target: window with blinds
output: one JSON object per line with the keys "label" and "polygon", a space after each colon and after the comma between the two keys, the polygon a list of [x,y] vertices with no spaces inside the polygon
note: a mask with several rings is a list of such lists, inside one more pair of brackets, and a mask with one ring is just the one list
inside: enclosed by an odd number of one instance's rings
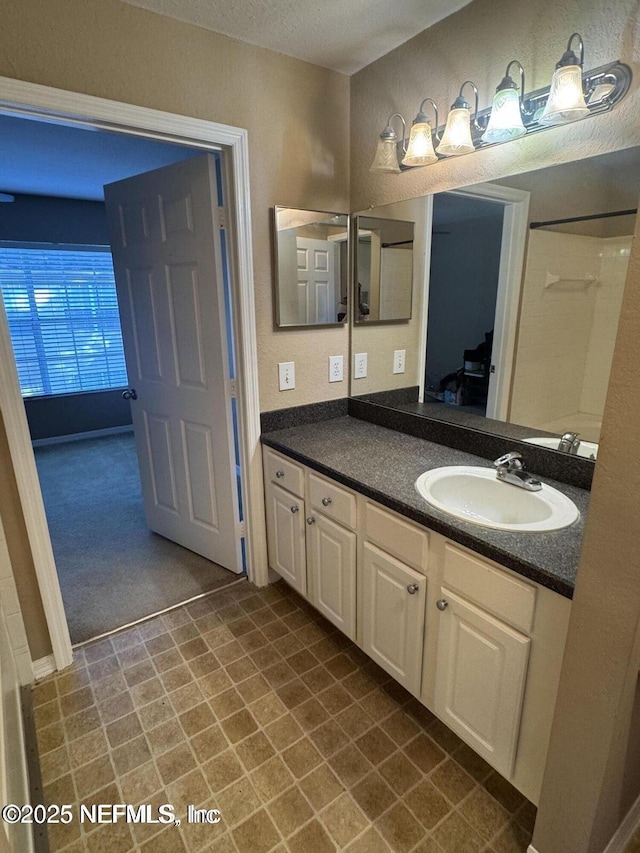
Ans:
{"label": "window with blinds", "polygon": [[76,247],[60,249],[52,248],[0,248],[0,284],[23,396],[47,395],[96,390],[126,386],[127,380],[111,253],[106,249]]}

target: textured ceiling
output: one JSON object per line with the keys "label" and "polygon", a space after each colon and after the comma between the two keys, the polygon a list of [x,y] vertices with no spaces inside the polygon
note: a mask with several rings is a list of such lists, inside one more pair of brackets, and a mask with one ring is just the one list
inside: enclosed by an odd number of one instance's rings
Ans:
{"label": "textured ceiling", "polygon": [[468,4],[470,0],[227,0],[226,0],[124,0],[132,5],[205,28],[248,43],[266,48],[350,75],[407,41],[414,36]]}

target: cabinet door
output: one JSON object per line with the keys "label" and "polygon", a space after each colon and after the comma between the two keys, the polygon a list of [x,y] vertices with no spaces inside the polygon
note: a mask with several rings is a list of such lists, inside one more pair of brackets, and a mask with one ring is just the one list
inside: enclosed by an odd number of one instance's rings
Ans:
{"label": "cabinet door", "polygon": [[435,712],[442,720],[504,776],[510,777],[513,771],[522,706],[530,644],[531,640],[443,587],[440,601],[443,610],[439,613],[438,644],[435,696]]}
{"label": "cabinet door", "polygon": [[313,521],[309,524],[307,541],[309,596],[311,601],[319,611],[349,637],[355,640],[356,558],[356,534],[342,527],[323,515],[313,514]]}
{"label": "cabinet door", "polygon": [[269,565],[275,571],[300,593],[306,596],[307,589],[305,549],[305,508],[304,501],[274,484],[268,484],[265,491],[266,499],[267,534]]}
{"label": "cabinet door", "polygon": [[363,648],[378,664],[416,696],[420,693],[426,597],[426,578],[370,544],[365,542],[364,551],[362,588],[363,592],[362,620],[363,624]]}

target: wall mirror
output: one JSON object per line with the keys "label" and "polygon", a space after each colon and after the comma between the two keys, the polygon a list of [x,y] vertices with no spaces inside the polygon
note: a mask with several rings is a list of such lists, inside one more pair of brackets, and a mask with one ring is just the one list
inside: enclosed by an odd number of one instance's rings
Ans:
{"label": "wall mirror", "polygon": [[414,222],[391,218],[383,218],[359,215],[356,219],[357,249],[355,254],[354,323],[379,323],[410,320],[412,307]]}
{"label": "wall mirror", "polygon": [[[633,148],[373,209],[373,216],[415,221],[413,315],[407,326],[373,330],[361,325],[352,328],[352,353],[368,353],[368,376],[351,380],[351,395],[376,403],[534,443],[558,451],[562,434],[577,433],[581,445],[572,447],[578,455],[595,460],[640,192],[640,148]],[[406,350],[404,374],[393,373],[394,351]]]}
{"label": "wall mirror", "polygon": [[278,327],[296,327],[343,324],[347,318],[348,266],[349,250],[349,215],[276,206],[273,218],[273,237],[275,304],[275,322]]}

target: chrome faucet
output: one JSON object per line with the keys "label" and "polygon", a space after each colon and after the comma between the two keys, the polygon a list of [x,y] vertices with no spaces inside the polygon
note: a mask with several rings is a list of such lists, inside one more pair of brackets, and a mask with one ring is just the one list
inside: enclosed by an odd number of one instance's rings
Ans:
{"label": "chrome faucet", "polygon": [[578,438],[578,433],[570,432],[565,432],[560,439],[557,449],[562,452],[568,453],[573,455],[577,454],[581,442]]}
{"label": "chrome faucet", "polygon": [[525,470],[525,465],[522,456],[519,452],[513,451],[507,453],[495,460],[493,464],[497,469],[497,479],[531,491],[537,491],[542,489],[542,482]]}

